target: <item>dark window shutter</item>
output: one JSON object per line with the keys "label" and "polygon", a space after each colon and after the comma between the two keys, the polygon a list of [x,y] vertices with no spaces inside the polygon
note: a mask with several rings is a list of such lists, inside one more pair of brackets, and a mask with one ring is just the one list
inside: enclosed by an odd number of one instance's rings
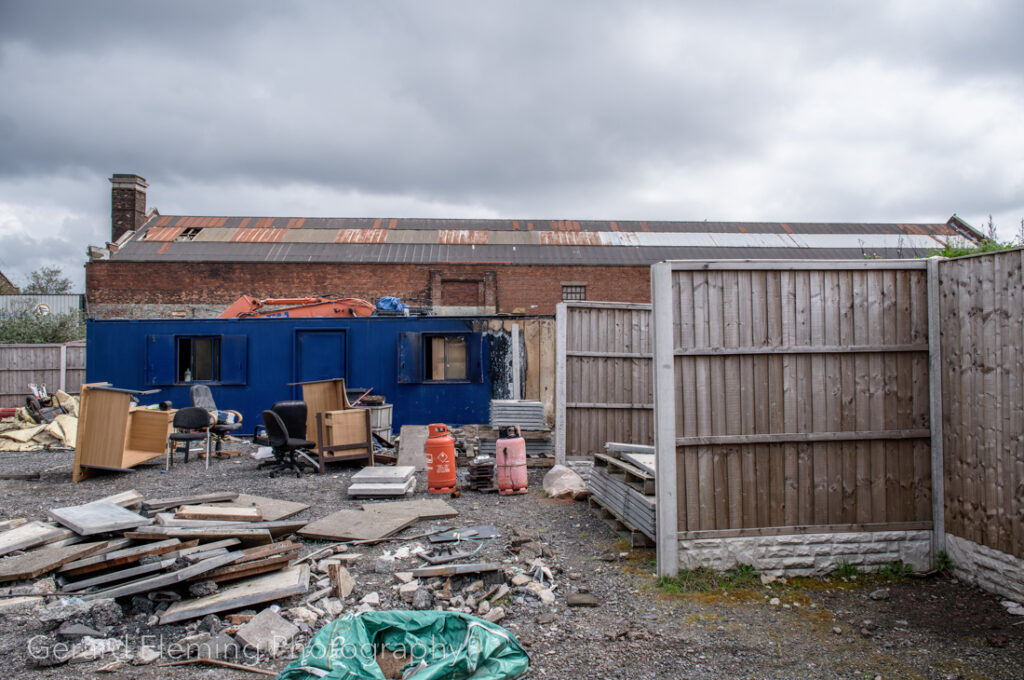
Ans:
{"label": "dark window shutter", "polygon": [[475,333],[467,337],[468,354],[467,379],[472,382],[482,382],[484,373],[483,364],[483,357],[484,353],[483,348],[484,338],[483,334]]}
{"label": "dark window shutter", "polygon": [[146,346],[146,385],[151,386],[160,386],[173,385],[175,381],[176,356],[175,339],[173,335],[148,335]]}
{"label": "dark window shutter", "polygon": [[220,382],[226,385],[242,385],[247,384],[247,335],[222,335],[221,339],[220,366],[221,377]]}
{"label": "dark window shutter", "polygon": [[398,383],[421,383],[423,378],[422,334],[418,332],[403,332],[399,334],[398,351]]}

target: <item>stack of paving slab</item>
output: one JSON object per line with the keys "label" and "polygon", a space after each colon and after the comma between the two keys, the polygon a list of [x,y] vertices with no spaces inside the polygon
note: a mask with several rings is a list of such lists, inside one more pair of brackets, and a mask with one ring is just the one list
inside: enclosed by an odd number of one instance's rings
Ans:
{"label": "stack of paving slab", "polygon": [[595,501],[629,528],[640,532],[652,539],[656,537],[655,470],[654,447],[608,442],[606,446],[607,454],[595,454],[594,465],[588,481],[588,486]]}
{"label": "stack of paving slab", "polygon": [[403,496],[413,492],[416,484],[415,474],[415,466],[379,466],[367,467],[354,475],[347,491],[349,496]]}
{"label": "stack of paving slab", "polygon": [[[512,400],[492,400],[490,404],[490,425],[493,430],[498,430],[501,426],[515,425],[519,426],[526,444],[527,457],[553,456],[554,445],[545,415],[543,403],[538,401]],[[479,455],[495,455],[497,438],[496,432],[490,433],[482,432],[479,438]]]}

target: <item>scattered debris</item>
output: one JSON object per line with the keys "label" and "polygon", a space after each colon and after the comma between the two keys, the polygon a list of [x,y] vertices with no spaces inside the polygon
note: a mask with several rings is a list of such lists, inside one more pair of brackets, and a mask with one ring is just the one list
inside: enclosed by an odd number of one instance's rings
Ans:
{"label": "scattered debris", "polygon": [[545,475],[542,482],[543,489],[550,498],[570,498],[577,500],[584,498],[589,494],[586,483],[581,476],[566,466],[560,465],[555,465]]}

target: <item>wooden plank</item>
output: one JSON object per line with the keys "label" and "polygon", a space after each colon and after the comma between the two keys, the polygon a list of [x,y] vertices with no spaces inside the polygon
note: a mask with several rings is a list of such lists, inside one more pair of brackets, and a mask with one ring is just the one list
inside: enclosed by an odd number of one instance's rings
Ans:
{"label": "wooden plank", "polygon": [[215,539],[238,538],[243,544],[254,545],[268,544],[274,541],[270,529],[252,528],[247,525],[240,525],[238,529],[230,526],[224,527],[195,528],[183,527],[149,527],[133,531],[124,532],[125,537],[135,539],[160,540],[168,538],[191,539]]}
{"label": "wooden plank", "polygon": [[254,507],[260,509],[264,521],[277,521],[291,517],[309,508],[309,504],[293,501],[246,494],[238,494],[236,498],[224,504],[228,507]]}
{"label": "wooden plank", "polygon": [[144,502],[144,509],[150,513],[177,507],[183,505],[194,505],[236,500],[240,494],[229,492],[217,492],[212,493],[155,499],[151,499]]}
{"label": "wooden plank", "polygon": [[930,431],[927,427],[902,430],[881,430],[826,432],[789,432],[778,434],[756,434],[738,435],[681,437],[676,440],[677,446],[717,446],[751,444],[788,444],[820,442],[869,441],[919,439],[929,439]]}
{"label": "wooden plank", "polygon": [[93,502],[100,503],[112,503],[126,508],[139,506],[143,499],[143,495],[138,491],[133,489],[99,499]]}
{"label": "wooden plank", "polygon": [[304,593],[308,590],[309,572],[308,564],[288,568],[232,585],[206,597],[173,603],[160,618],[160,624],[166,624],[198,618],[211,614],[240,609]]}
{"label": "wooden plank", "polygon": [[759,259],[747,260],[686,260],[672,261],[668,263],[673,272],[734,270],[767,271],[846,270],[854,271],[924,269],[927,264],[922,260],[888,260],[880,259],[858,260],[775,260]]}
{"label": "wooden plank", "polygon": [[0,534],[0,556],[19,550],[26,550],[41,545],[69,538],[76,534],[72,531],[49,523],[34,521],[16,527]]}
{"label": "wooden plank", "polygon": [[153,520],[111,503],[94,502],[90,504],[51,509],[46,512],[48,516],[82,536],[86,536],[127,529],[131,529],[150,524]]}
{"label": "wooden plank", "polygon": [[848,345],[832,344],[834,345],[797,344],[790,346],[738,348],[714,347],[695,349],[681,349],[674,352],[676,356],[723,357],[755,356],[784,354],[789,355],[852,354],[920,353],[927,353],[929,349],[927,343],[883,344]]}
{"label": "wooden plank", "polygon": [[103,550],[107,547],[107,542],[97,542],[60,546],[45,546],[20,555],[8,557],[0,561],[0,582],[15,581],[30,579],[52,571],[69,562],[94,554]]}
{"label": "wooden plank", "polygon": [[219,583],[247,578],[286,568],[291,560],[298,556],[298,548],[295,548],[292,552],[243,563],[225,566],[196,578],[198,579],[209,580]]}
{"label": "wooden plank", "polygon": [[62,587],[62,592],[77,592],[96,586],[118,582],[170,568],[176,563],[173,558],[136,566],[69,583]]}
{"label": "wooden plank", "polygon": [[426,426],[414,425],[403,425],[400,432],[399,445],[397,464],[414,466],[418,472],[426,470],[425,444],[428,437],[428,431]]}
{"label": "wooden plank", "polygon": [[198,563],[170,573],[156,575],[82,595],[82,599],[86,600],[123,597],[170,587],[233,562],[240,555],[237,551],[209,558]]}
{"label": "wooden plank", "polygon": [[245,522],[258,522],[263,520],[262,511],[256,507],[233,507],[217,505],[183,505],[178,508],[174,515],[176,519],[184,519],[214,521]]}
{"label": "wooden plank", "polygon": [[180,547],[181,543],[179,539],[174,538],[117,550],[105,552],[101,555],[97,555],[66,564],[59,569],[58,573],[70,577],[118,566],[136,561],[147,555],[157,555],[172,551]]}
{"label": "wooden plank", "polygon": [[781,526],[705,531],[692,531],[678,532],[677,540],[690,540],[710,538],[727,538],[813,534],[881,532],[894,531],[911,531],[932,530],[932,524],[929,520],[908,522],[876,523],[858,524],[812,525]]}

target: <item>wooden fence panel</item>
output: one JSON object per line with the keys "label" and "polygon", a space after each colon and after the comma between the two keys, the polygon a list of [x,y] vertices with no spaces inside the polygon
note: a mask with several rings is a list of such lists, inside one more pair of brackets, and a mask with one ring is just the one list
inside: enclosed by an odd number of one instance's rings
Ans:
{"label": "wooden fence panel", "polygon": [[617,441],[648,445],[653,444],[653,397],[651,316],[650,305],[620,303],[561,303],[558,308],[557,325],[558,420],[557,458],[563,461],[567,457],[589,457],[604,451],[605,441]]}
{"label": "wooden fence panel", "polygon": [[[0,407],[13,407],[24,406],[30,383],[45,385],[50,392],[54,392],[63,385],[66,392],[77,395],[85,378],[85,361],[86,351],[84,343],[63,344],[34,344],[0,345]],[[61,357],[63,347],[65,354],[63,384],[61,371]]]}
{"label": "wooden fence panel", "polygon": [[659,497],[664,459],[675,451],[675,463],[666,467],[667,478],[676,481],[672,512],[679,532],[707,532],[707,536],[763,531],[849,530],[853,527],[930,527],[931,491],[927,274],[924,262],[866,262],[666,263],[655,286],[654,323],[671,320],[670,330],[657,329]]}
{"label": "wooden fence panel", "polygon": [[941,329],[943,436],[946,532],[1018,557],[1024,557],[1024,442],[1024,284],[1024,250],[1011,250],[939,262],[939,289]]}

